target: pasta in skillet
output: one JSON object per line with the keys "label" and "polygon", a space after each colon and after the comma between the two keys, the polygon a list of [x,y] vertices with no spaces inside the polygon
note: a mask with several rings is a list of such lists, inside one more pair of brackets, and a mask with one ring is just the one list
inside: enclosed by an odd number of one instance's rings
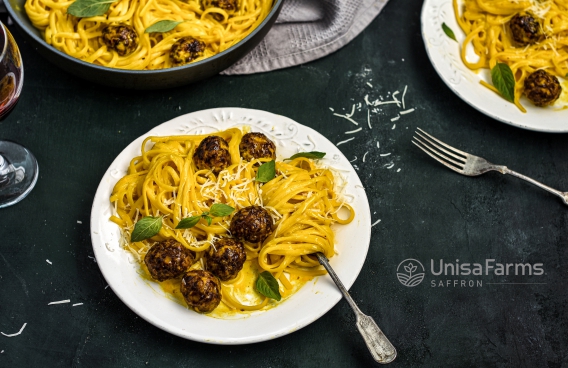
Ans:
{"label": "pasta in skillet", "polygon": [[[46,42],[62,52],[79,59],[107,67],[136,70],[150,70],[167,68],[205,59],[229,48],[244,38],[262,22],[272,8],[272,0],[117,0],[111,4],[109,10],[97,16],[79,17],[68,13],[81,14],[69,7],[82,0],[69,1],[63,0],[26,0],[25,10],[33,25],[42,31]],[[153,29],[158,31],[146,33],[156,24],[163,26]]]}

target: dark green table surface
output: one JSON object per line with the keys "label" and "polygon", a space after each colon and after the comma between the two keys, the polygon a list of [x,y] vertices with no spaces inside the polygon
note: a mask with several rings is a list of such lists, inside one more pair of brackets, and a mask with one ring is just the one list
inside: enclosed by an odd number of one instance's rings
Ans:
{"label": "dark green table surface", "polygon": [[[218,367],[370,367],[374,364],[357,330],[352,312],[343,300],[315,323],[284,337],[252,345],[217,346],[180,339],[146,322],[125,306],[107,285],[93,256],[89,225],[92,200],[103,173],[125,145],[157,125],[185,113],[216,107],[247,107],[284,115],[315,129],[335,143],[352,136],[356,139],[339,147],[357,167],[369,199],[374,226],[366,263],[350,292],[363,311],[372,315],[399,351],[393,367],[429,366],[436,367],[568,367],[567,208],[558,198],[513,177],[492,173],[476,178],[463,177],[434,162],[409,142],[417,126],[467,151],[505,165],[559,189],[568,190],[568,143],[566,135],[536,133],[505,125],[480,114],[452,93],[439,78],[427,58],[420,33],[420,0],[392,0],[372,24],[346,47],[323,59],[296,67],[252,76],[218,76],[197,84],[164,91],[136,92],[91,85],[46,62],[23,39],[14,26],[10,27],[19,43],[25,65],[25,85],[20,101],[11,115],[0,123],[0,137],[17,141],[31,149],[40,163],[40,178],[31,194],[17,205],[0,210],[0,331],[10,335],[28,323],[22,334],[11,338],[0,335],[0,367]],[[435,276],[430,272],[431,260],[483,264],[487,258],[502,263],[542,263],[544,275],[506,276]],[[344,132],[357,127],[330,112],[349,113],[354,102],[402,90],[408,85],[405,103],[416,110],[392,123],[397,110],[386,107],[373,117],[373,130],[367,129],[365,108],[353,116],[365,130],[349,137]],[[403,286],[395,277],[398,264],[409,257],[421,261],[427,270],[424,282],[413,288]],[[83,305],[46,305],[64,298]],[[483,286],[461,287],[461,280],[481,282]]]}

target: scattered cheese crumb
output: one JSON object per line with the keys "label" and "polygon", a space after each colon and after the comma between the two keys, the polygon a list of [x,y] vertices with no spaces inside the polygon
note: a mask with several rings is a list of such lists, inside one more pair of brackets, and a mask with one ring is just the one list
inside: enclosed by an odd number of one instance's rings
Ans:
{"label": "scattered cheese crumb", "polygon": [[389,164],[391,165],[388,164],[384,166],[388,169],[392,169],[390,168],[394,167],[395,164],[393,163]]}
{"label": "scattered cheese crumb", "polygon": [[380,154],[381,157],[385,157],[391,155],[391,153],[388,153],[384,154]]}
{"label": "scattered cheese crumb", "polygon": [[380,148],[380,144],[378,140],[377,143],[377,148]]}
{"label": "scattered cheese crumb", "polygon": [[69,303],[70,303],[70,300],[68,299],[66,300],[64,300],[52,302],[48,303],[48,305],[62,304]]}
{"label": "scattered cheese crumb", "polygon": [[348,142],[355,139],[355,137],[353,137],[346,140],[342,141],[341,141],[336,144],[336,146],[339,146],[340,145]]}
{"label": "scattered cheese crumb", "polygon": [[78,220],[77,221],[78,224],[82,224],[82,221]]}
{"label": "scattered cheese crumb", "polygon": [[46,259],[46,261],[48,264],[52,265],[52,262],[48,259]]}
{"label": "scattered cheese crumb", "polygon": [[71,306],[75,307],[73,306],[79,306],[84,304],[82,303],[76,303]]}
{"label": "scattered cheese crumb", "polygon": [[373,87],[371,83],[367,82],[366,84],[370,87],[372,88]]}
{"label": "scattered cheese crumb", "polygon": [[[20,330],[16,333],[12,334],[6,334],[2,332],[0,332],[3,335],[7,337],[14,337],[20,335],[23,331],[27,324],[28,323],[24,323]],[[5,350],[2,350],[2,354],[4,351]]]}
{"label": "scattered cheese crumb", "polygon": [[362,130],[362,127],[359,128],[351,131],[347,131],[343,134],[353,134],[358,132]]}
{"label": "scattered cheese crumb", "polygon": [[401,170],[401,168],[399,168],[398,167],[397,172],[400,172]]}
{"label": "scattered cheese crumb", "polygon": [[110,285],[106,285],[104,289],[106,290],[109,286]]}
{"label": "scattered cheese crumb", "polygon": [[348,162],[353,162],[357,160],[357,156],[355,156],[356,157],[352,160]]}
{"label": "scattered cheese crumb", "polygon": [[328,108],[333,112],[334,112],[334,109],[331,107]]}
{"label": "scattered cheese crumb", "polygon": [[363,155],[362,161],[365,162],[366,154],[367,156],[368,152],[369,151],[365,152],[364,157]]}
{"label": "scattered cheese crumb", "polygon": [[396,124],[394,124],[392,128],[393,131],[396,127]]}
{"label": "scattered cheese crumb", "polygon": [[400,119],[400,116],[395,116],[397,117],[391,118],[391,121],[396,121]]}
{"label": "scattered cheese crumb", "polygon": [[401,116],[402,115],[410,113],[416,110],[413,108],[410,109],[402,111],[400,111]]}
{"label": "scattered cheese crumb", "polygon": [[351,118],[350,116],[338,114],[336,113],[333,114],[333,115],[344,118],[345,119],[351,122],[356,125],[360,125],[357,122],[352,119]]}
{"label": "scattered cheese crumb", "polygon": [[405,96],[407,89],[407,85],[405,85],[405,86],[402,97],[402,106],[404,110],[405,108]]}
{"label": "scattered cheese crumb", "polygon": [[373,129],[372,128],[370,121],[370,111],[368,108],[367,113],[367,120],[369,128],[369,129]]}
{"label": "scattered cheese crumb", "polygon": [[380,218],[379,220],[378,220],[372,224],[372,228],[373,227],[382,221],[381,220]]}

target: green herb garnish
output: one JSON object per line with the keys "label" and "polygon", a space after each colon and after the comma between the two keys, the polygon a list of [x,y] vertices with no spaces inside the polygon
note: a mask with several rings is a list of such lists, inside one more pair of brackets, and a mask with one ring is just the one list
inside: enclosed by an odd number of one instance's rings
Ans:
{"label": "green herb garnish", "polygon": [[210,226],[212,222],[213,217],[222,217],[230,215],[234,210],[234,208],[225,204],[217,203],[212,205],[209,211],[205,211],[200,215],[192,216],[181,220],[176,227],[176,229],[186,229],[191,228],[197,225],[202,218],[207,221],[208,226]]}
{"label": "green herb garnish", "polygon": [[135,225],[134,229],[131,235],[131,242],[136,242],[144,240],[152,237],[159,233],[162,226],[162,216],[157,217],[147,216],[138,221]]}
{"label": "green herb garnish", "polygon": [[165,20],[161,20],[148,27],[145,31],[145,33],[162,33],[167,32],[172,30],[178,25],[184,21]]}
{"label": "green herb garnish", "polygon": [[258,170],[257,173],[256,177],[256,181],[265,183],[271,180],[275,177],[275,160],[272,160],[261,165]]}
{"label": "green herb garnish", "polygon": [[312,152],[303,152],[297,153],[290,157],[290,158],[284,160],[292,160],[296,158],[301,157],[313,159],[320,159],[322,158],[327,154],[324,152],[310,151]]}
{"label": "green herb garnish", "polygon": [[111,4],[117,0],[77,0],[67,8],[67,13],[77,17],[84,18],[97,16],[105,14],[109,9]]}
{"label": "green herb garnish", "polygon": [[491,70],[491,76],[493,84],[505,99],[511,102],[514,102],[514,92],[515,80],[512,71],[508,65],[504,63],[497,63]]}
{"label": "green herb garnish", "polygon": [[457,40],[453,31],[453,30],[444,23],[442,23],[442,28],[445,34],[450,38],[457,42]]}
{"label": "green herb garnish", "polygon": [[202,217],[202,215],[198,215],[196,216],[192,216],[181,220],[176,227],[176,229],[185,229],[193,227],[199,222]]}
{"label": "green herb garnish", "polygon": [[276,299],[274,300],[281,301],[281,295],[279,291],[279,285],[277,281],[274,277],[269,271],[267,271],[260,273],[256,283],[256,290],[261,294],[269,298]]}

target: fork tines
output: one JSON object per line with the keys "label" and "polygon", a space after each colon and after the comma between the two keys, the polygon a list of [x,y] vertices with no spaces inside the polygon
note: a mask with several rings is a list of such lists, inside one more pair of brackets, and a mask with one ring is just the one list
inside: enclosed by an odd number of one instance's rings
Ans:
{"label": "fork tines", "polygon": [[417,128],[416,134],[419,137],[413,136],[412,144],[414,144],[431,157],[453,170],[462,173],[468,156],[468,154],[448,145],[432,136],[421,129]]}

